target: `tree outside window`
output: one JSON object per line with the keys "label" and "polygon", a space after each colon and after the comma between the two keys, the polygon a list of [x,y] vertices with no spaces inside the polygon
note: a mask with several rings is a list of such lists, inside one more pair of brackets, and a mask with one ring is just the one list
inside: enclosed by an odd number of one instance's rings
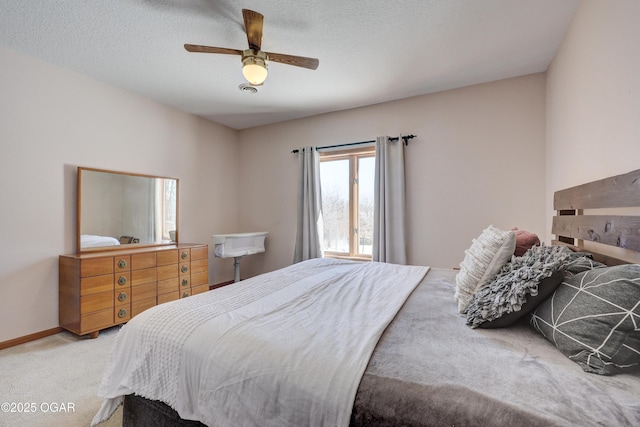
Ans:
{"label": "tree outside window", "polygon": [[375,151],[375,147],[365,147],[360,149],[335,152],[321,153],[320,175],[321,179],[323,220],[324,224],[324,250],[326,256],[361,258],[371,258],[372,253],[373,219],[373,206]]}

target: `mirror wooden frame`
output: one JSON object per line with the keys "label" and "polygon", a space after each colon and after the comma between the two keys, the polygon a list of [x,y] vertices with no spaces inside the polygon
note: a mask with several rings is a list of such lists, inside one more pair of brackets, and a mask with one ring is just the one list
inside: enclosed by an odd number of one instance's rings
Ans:
{"label": "mirror wooden frame", "polygon": [[[89,179],[87,173],[109,174],[119,176],[137,178],[149,178],[154,180],[158,179],[175,181],[175,236],[168,240],[163,240],[143,241],[126,244],[126,248],[163,246],[170,245],[177,245],[179,241],[179,232],[178,228],[179,220],[179,179],[170,177],[126,172],[112,170],[83,167],[78,167],[77,172],[77,214],[76,243],[77,253],[124,249],[124,247],[119,245],[111,246],[105,246],[83,247],[82,243],[83,225],[82,227],[83,212],[88,210],[88,206],[83,206],[83,175],[85,175],[85,181]],[[117,235],[112,237],[115,239],[120,240]],[[124,238],[131,236],[120,236]],[[124,239],[131,241],[132,239]]]}

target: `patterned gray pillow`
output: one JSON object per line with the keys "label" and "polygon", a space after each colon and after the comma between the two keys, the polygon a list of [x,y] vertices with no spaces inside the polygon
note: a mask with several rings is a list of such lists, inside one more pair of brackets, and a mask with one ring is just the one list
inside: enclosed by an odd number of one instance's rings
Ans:
{"label": "patterned gray pillow", "polygon": [[596,268],[606,267],[606,264],[601,263],[597,261],[593,260],[592,256],[589,254],[581,252],[572,252],[569,263],[565,266],[565,270],[566,274],[570,276],[573,275]]}
{"label": "patterned gray pillow", "polygon": [[531,324],[562,352],[581,366],[584,371],[605,375],[611,375],[640,366],[640,265],[631,264],[590,270],[566,278],[553,295],[538,306],[531,316]]}

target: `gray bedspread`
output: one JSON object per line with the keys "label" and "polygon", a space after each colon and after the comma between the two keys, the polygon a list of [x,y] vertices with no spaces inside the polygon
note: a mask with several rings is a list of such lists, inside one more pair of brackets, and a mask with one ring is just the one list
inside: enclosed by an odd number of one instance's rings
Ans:
{"label": "gray bedspread", "polygon": [[384,333],[373,354],[357,393],[351,421],[352,426],[541,426],[640,426],[640,371],[608,377],[586,373],[529,326],[525,320],[505,329],[471,329],[465,325],[465,318],[459,314],[453,297],[456,271],[432,268]]}

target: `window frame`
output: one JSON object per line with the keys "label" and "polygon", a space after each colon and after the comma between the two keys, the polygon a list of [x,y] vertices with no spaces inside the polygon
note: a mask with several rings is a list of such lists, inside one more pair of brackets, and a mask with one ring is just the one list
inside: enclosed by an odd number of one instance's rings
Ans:
{"label": "window frame", "polygon": [[356,260],[371,261],[372,255],[359,253],[359,241],[360,237],[359,222],[359,204],[360,204],[358,183],[359,179],[359,158],[375,158],[375,145],[368,145],[366,146],[348,149],[325,151],[320,151],[320,162],[334,161],[339,160],[349,160],[349,246],[349,252],[324,251],[324,256],[331,258],[344,258]]}

